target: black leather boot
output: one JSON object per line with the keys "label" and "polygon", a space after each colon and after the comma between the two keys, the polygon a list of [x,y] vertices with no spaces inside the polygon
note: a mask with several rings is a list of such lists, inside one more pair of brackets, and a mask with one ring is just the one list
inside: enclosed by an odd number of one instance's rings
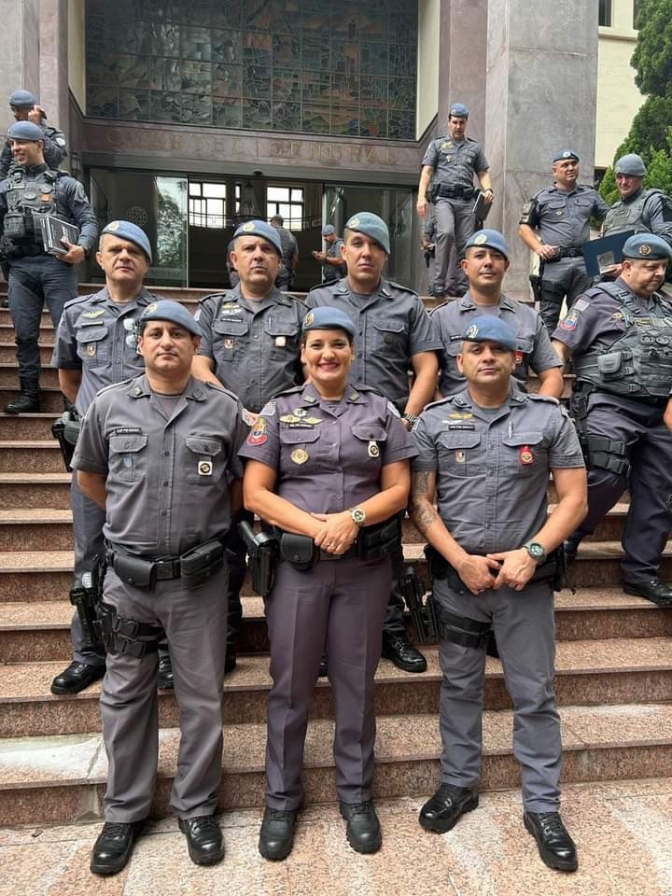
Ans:
{"label": "black leather boot", "polygon": [[4,409],[5,413],[15,415],[23,413],[35,413],[40,412],[41,408],[40,400],[39,383],[21,378],[20,383],[20,394],[15,400],[5,405]]}

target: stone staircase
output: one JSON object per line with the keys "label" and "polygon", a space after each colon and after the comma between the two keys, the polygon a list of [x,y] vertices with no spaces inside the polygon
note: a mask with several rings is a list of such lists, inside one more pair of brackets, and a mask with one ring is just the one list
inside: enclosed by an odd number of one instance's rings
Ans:
{"label": "stone staircase", "polygon": [[[97,701],[98,685],[74,697],[53,697],[48,689],[52,678],[70,659],[68,592],[72,576],[73,544],[68,496],[69,479],[49,427],[62,407],[55,372],[45,370],[43,380],[44,413],[11,417],[0,414],[0,794],[0,825],[63,823],[100,819],[106,770]],[[582,545],[572,575],[577,591],[557,594],[557,692],[562,715],[565,750],[564,781],[584,782],[672,775],[672,613],[621,592],[619,563],[622,520],[627,504],[616,506],[597,532]],[[440,674],[437,646],[427,646],[428,670],[424,675],[405,674],[383,659],[376,675],[376,701],[378,720],[376,791],[380,798],[431,794],[439,778],[440,745],[437,720]],[[238,668],[225,679],[225,776],[220,803],[223,809],[262,806],[266,703],[270,684],[267,635],[261,599],[252,594],[248,580],[244,590],[244,622],[240,640]],[[512,714],[499,661],[488,659],[485,699],[483,788],[498,789],[518,786],[519,774],[511,747]],[[332,695],[327,680],[318,681],[307,740],[305,778],[308,803],[334,802]],[[172,692],[159,695],[161,728],[160,773],[154,807],[157,816],[166,814],[178,743],[178,710]],[[14,396],[17,383],[7,311],[0,313],[0,403]],[[404,532],[405,554],[426,575],[418,531],[407,521]],[[46,317],[43,331],[45,364],[54,335]],[[672,543],[663,562],[663,577],[672,578]],[[176,296],[192,307],[198,297],[193,290]],[[169,296],[175,291],[154,290]]]}

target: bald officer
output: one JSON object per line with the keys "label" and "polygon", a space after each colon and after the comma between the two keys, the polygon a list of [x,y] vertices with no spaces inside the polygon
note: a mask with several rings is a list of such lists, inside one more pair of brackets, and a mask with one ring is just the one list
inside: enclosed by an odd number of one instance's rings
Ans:
{"label": "bald officer", "polygon": [[647,172],[643,159],[638,154],[630,153],[618,159],[614,167],[614,175],[620,198],[609,210],[603,222],[602,235],[606,236],[610,234],[633,230],[637,232],[647,231],[661,237],[672,247],[672,201],[660,189],[643,189],[643,179]]}
{"label": "bald officer", "polygon": [[[479,144],[465,135],[469,111],[462,103],[456,103],[451,107],[448,122],[448,134],[431,142],[422,161],[422,171],[418,190],[417,211],[422,218],[427,214],[427,194],[431,181],[436,227],[435,279],[432,294],[440,299],[447,294],[461,296],[466,291],[467,283],[460,265],[466,242],[474,231],[476,224],[473,208],[475,200],[474,177],[478,179],[488,205],[493,201],[493,194],[488,162]],[[455,246],[455,264],[449,268],[452,247]]]}
{"label": "bald officer", "polygon": [[557,152],[553,157],[554,184],[538,192],[525,204],[520,221],[519,235],[525,244],[541,258],[541,281],[540,314],[550,334],[555,328],[560,316],[562,304],[565,297],[568,306],[591,285],[591,279],[586,273],[582,248],[590,237],[590,218],[596,218],[601,221],[610,209],[593,187],[578,183],[579,157],[575,150],[565,149]]}
{"label": "bald officer", "polygon": [[[443,833],[451,829],[463,814],[477,808],[487,638],[494,631],[514,709],[514,753],[522,767],[524,825],[536,840],[542,860],[551,868],[573,872],[578,866],[575,846],[559,815],[561,755],[560,725],[553,688],[554,662],[553,554],[586,512],[586,477],[580,446],[571,421],[555,399],[524,393],[511,387],[518,343],[513,330],[499,318],[483,315],[467,323],[457,363],[466,380],[466,390],[429,406],[412,432],[419,454],[412,464],[412,517],[432,548],[430,567],[440,618],[440,657],[443,674],[440,708],[442,785],[420,812],[419,822],[426,830]],[[547,485],[552,470],[559,500],[551,516],[547,514]]]}
{"label": "bald officer", "polygon": [[474,234],[467,242],[462,267],[467,277],[469,288],[464,297],[440,306],[434,310],[431,316],[443,344],[439,390],[444,397],[464,390],[464,378],[458,368],[457,358],[461,348],[463,331],[471,320],[482,315],[491,315],[506,322],[516,334],[517,349],[514,379],[523,389],[527,384],[531,369],[539,376],[539,393],[560,399],[563,389],[562,364],[552,346],[549,335],[538,313],[530,306],[509,298],[502,291],[502,282],[510,265],[508,245],[503,235],[496,230],[484,229]]}
{"label": "bald officer", "polygon": [[[52,169],[57,169],[63,161],[67,155],[67,145],[63,132],[56,128],[46,124],[47,115],[40,105],[37,97],[29,91],[20,89],[13,92],[9,98],[10,108],[16,121],[29,121],[40,127],[43,134],[45,163]],[[15,166],[10,143],[8,139],[4,144],[0,158],[0,179],[4,178]]]}
{"label": "bald officer", "polygon": [[146,374],[103,390],[89,406],[73,460],[81,490],[106,511],[107,571],[99,611],[108,660],[101,693],[101,715],[109,768],[104,803],[105,825],[93,848],[90,870],[99,875],[116,874],[128,863],[134,843],[151,809],[158,764],[157,643],[165,632],[173,659],[181,736],[171,800],[193,862],[208,865],[220,861],[224,853],[221,830],[214,819],[222,770],[222,698],[225,654],[227,565],[224,561],[224,543],[240,493],[241,466],[236,454],[242,437],[237,400],[219,386],[203,383],[191,377],[191,362],[200,338],[198,324],[178,302],[161,301],[149,304],[140,319],[139,348],[145,360]]}
{"label": "bald officer", "polygon": [[[201,300],[196,315],[203,337],[193,361],[193,376],[205,381],[223,385],[238,397],[245,410],[245,421],[252,426],[262,408],[274,395],[304,381],[300,360],[300,338],[301,324],[306,312],[303,304],[278,289],[275,284],[282,262],[282,243],[278,229],[260,219],[239,225],[234,234],[231,258],[241,280],[232,291],[212,294]],[[230,537],[229,624],[227,659],[227,672],[236,666],[236,641],[242,618],[240,594],[245,571],[245,546],[235,529]]]}
{"label": "bald officer", "polygon": [[[153,257],[146,232],[133,223],[117,219],[102,229],[96,260],[105,274],[105,288],[91,295],[78,297],[66,303],[57,333],[52,365],[58,368],[60,388],[82,418],[99,391],[106,386],[140,375],[144,369],[143,359],[137,348],[136,322],[148,305],[156,299],[142,286]],[[80,586],[83,573],[92,570],[95,558],[104,554],[103,526],[105,522],[105,511],[81,492],[74,475],[71,488],[71,502],[75,543],[74,586]],[[71,629],[74,652],[71,664],[55,677],[51,686],[52,693],[60,695],[77,693],[105,674],[105,652],[102,644],[92,645],[85,642],[79,616],[75,612]]]}
{"label": "bald officer", "polygon": [[[347,276],[336,283],[313,288],[306,301],[307,308],[336,307],[345,312],[355,324],[357,348],[352,369],[352,379],[376,389],[392,402],[409,430],[426,404],[432,399],[438,370],[437,352],[442,345],[421,301],[414,292],[383,278],[383,270],[390,252],[389,232],[386,223],[374,213],[362,212],[351,217],[346,224],[342,253],[347,265]],[[394,592],[391,597],[384,631],[382,655],[406,672],[424,672],[427,660],[408,640],[403,622],[403,598]],[[413,385],[409,386],[409,370],[413,370]]]}
{"label": "bald officer", "polygon": [[672,403],[669,398],[672,384],[672,303],[658,292],[663,284],[672,251],[665,240],[652,234],[638,234],[625,241],[621,275],[614,283],[602,283],[579,297],[554,333],[553,342],[563,362],[572,357],[576,380],[571,406],[585,444],[589,462],[588,515],[567,541],[566,554],[569,561],[575,558],[580,541],[595,528],[628,488],[630,502],[622,536],[624,592],[643,597],[661,606],[672,606],[672,588],[659,579],[660,560],[672,526]]}

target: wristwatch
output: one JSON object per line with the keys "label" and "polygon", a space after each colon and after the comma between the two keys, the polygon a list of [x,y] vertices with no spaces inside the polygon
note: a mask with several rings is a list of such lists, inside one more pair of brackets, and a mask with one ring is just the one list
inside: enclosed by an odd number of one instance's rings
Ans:
{"label": "wristwatch", "polygon": [[528,553],[531,558],[539,565],[543,564],[547,559],[547,553],[544,547],[540,543],[533,541],[528,541],[522,546]]}
{"label": "wristwatch", "polygon": [[412,428],[419,419],[419,416],[407,412],[402,415],[402,418],[410,423]]}
{"label": "wristwatch", "polygon": [[350,515],[352,520],[356,525],[359,528],[363,527],[365,523],[366,519],[366,514],[364,510],[359,507],[354,507],[349,510]]}

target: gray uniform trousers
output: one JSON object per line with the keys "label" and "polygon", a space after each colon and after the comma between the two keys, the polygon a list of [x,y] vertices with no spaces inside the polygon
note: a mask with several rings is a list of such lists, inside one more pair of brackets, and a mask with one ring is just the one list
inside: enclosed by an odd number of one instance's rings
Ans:
{"label": "gray uniform trousers", "polygon": [[266,611],[270,642],[272,686],[268,706],[268,737],[266,754],[267,804],[270,808],[290,811],[298,808],[303,795],[301,774],[308,717],[322,653],[325,648],[329,659],[328,672],[335,703],[334,759],[336,766],[336,787],[339,799],[349,805],[371,799],[375,743],[374,678],[382,647],[382,628],[392,577],[390,560],[370,562],[353,559],[320,561],[309,571],[298,571],[285,561],[280,564],[274,588],[267,600]]}
{"label": "gray uniform trousers", "polygon": [[[77,482],[77,475],[75,471],[72,478],[71,491],[71,504],[75,545],[74,579],[76,584],[80,584],[83,573],[92,570],[96,556],[102,556],[104,549],[104,540],[102,531],[106,515],[105,509],[100,507],[82,493]],[[71,628],[71,637],[73,645],[73,661],[95,666],[103,666],[105,662],[105,647],[101,644],[92,646],[85,644],[79,614],[74,612]]]}
{"label": "gray uniform trousers", "polygon": [[623,531],[622,544],[625,554],[622,564],[626,582],[635,583],[647,582],[657,577],[661,557],[672,526],[672,434],[662,421],[664,407],[657,408],[635,399],[602,393],[592,393],[589,398],[586,424],[588,433],[614,440],[623,440],[632,467],[629,478],[596,466],[590,467],[588,475],[588,514],[575,533],[582,537],[593,532],[598,524],[618,501],[626,488],[630,491],[630,503]]}
{"label": "gray uniform trousers", "polygon": [[[437,198],[435,205],[436,232],[435,237],[435,267],[434,286],[435,292],[451,294],[463,293],[468,286],[466,277],[459,264],[464,255],[466,242],[475,231],[475,218],[473,212],[474,199],[452,198]],[[453,245],[455,249],[453,264],[449,265]]]}
{"label": "gray uniform trousers", "polygon": [[563,300],[566,299],[568,309],[578,297],[592,286],[592,278],[587,275],[583,258],[573,258],[567,257],[554,262],[544,262],[542,275],[539,308],[539,313],[550,334],[556,329],[561,313]]}
{"label": "gray uniform trousers", "polygon": [[[555,653],[553,596],[549,582],[533,583],[521,593],[505,587],[475,596],[466,590],[461,593],[450,588],[444,580],[434,582],[434,595],[442,607],[452,613],[478,621],[492,623],[504,671],[506,685],[514,706],[513,745],[514,754],[522,768],[523,807],[530,812],[557,811],[559,803],[559,780],[561,769],[561,740],[560,723],[553,686]],[[440,727],[443,749],[441,762],[443,783],[472,788],[478,784],[481,763],[483,702],[486,656],[485,651],[442,640],[440,644],[440,660],[443,673],[440,702]]]}
{"label": "gray uniform trousers", "polygon": [[20,377],[37,389],[41,367],[38,341],[43,309],[45,302],[56,331],[65,303],[77,295],[76,269],[73,265],[66,264],[48,255],[11,259],[8,286],[9,307],[15,334]]}
{"label": "gray uniform trousers", "polygon": [[[120,616],[163,628],[169,641],[175,681],[175,693],[179,708],[181,737],[170,804],[180,819],[212,814],[216,811],[222,772],[222,705],[227,617],[226,595],[228,570],[226,565],[207,582],[188,590],[181,579],[157,582],[155,590],[138,589],[121,582],[112,569],[106,571],[104,600],[115,606]],[[108,775],[104,806],[105,821],[126,823],[144,819],[150,812],[158,762],[158,701],[156,689],[158,664],[157,652],[152,652],[141,658],[108,653],[106,674],[102,684],[100,704],[104,738],[108,759]]]}

